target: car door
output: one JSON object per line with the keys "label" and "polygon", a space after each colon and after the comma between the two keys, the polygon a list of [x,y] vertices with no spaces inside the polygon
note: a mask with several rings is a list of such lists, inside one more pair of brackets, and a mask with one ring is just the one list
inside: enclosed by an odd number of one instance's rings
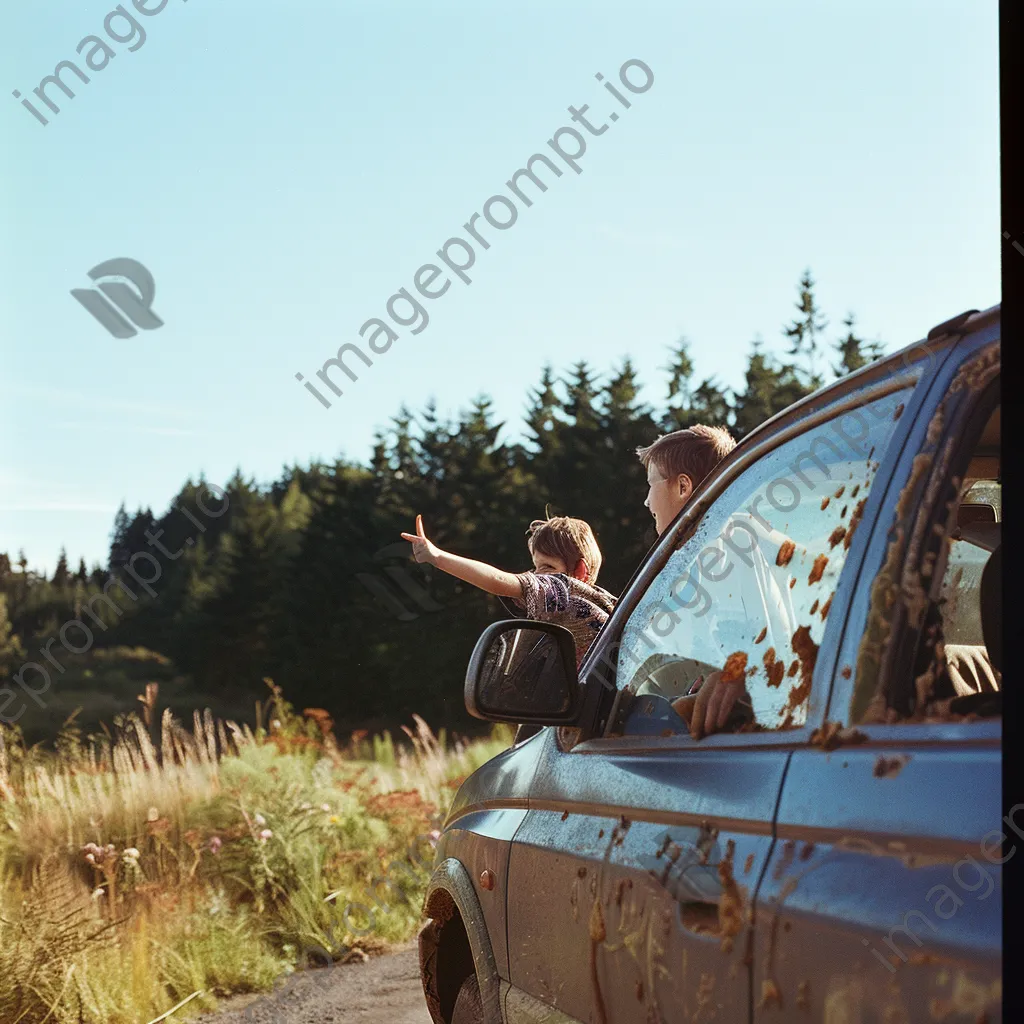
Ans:
{"label": "car door", "polygon": [[998,465],[986,469],[993,452],[970,454],[986,424],[999,426],[992,391],[998,387],[998,320],[991,317],[954,348],[921,406],[877,516],[841,642],[823,743],[793,753],[783,788],[776,824],[776,842],[759,896],[754,955],[755,986],[772,997],[755,1002],[754,1021],[820,1020],[909,1022],[1001,1020],[1001,864],[1016,852],[1003,853],[1002,842],[1024,835],[1013,816],[1000,820],[1000,719],[982,693],[971,699],[977,718],[940,711],[936,689],[943,677],[934,667],[954,649],[979,651],[978,573],[964,573],[962,568],[988,556],[979,546],[951,539],[958,509],[954,499],[967,474],[993,477],[983,490],[987,501],[998,492]]}
{"label": "car door", "polygon": [[[505,1007],[509,1022],[542,1019],[542,1007],[553,1007],[569,1020],[605,1022],[748,1020],[752,995],[749,944],[758,883],[772,855],[774,815],[791,752],[805,746],[822,721],[832,658],[816,656],[836,646],[861,548],[858,525],[874,498],[875,484],[889,473],[889,455],[913,381],[889,376],[819,397],[738,452],[690,511],[665,535],[617,609],[582,670],[587,688],[607,681],[617,689],[616,708],[604,734],[567,746],[549,729],[523,823],[516,835],[509,860],[508,941],[512,989]],[[693,741],[674,703],[687,693],[698,674],[742,661],[751,710],[740,729]]]}

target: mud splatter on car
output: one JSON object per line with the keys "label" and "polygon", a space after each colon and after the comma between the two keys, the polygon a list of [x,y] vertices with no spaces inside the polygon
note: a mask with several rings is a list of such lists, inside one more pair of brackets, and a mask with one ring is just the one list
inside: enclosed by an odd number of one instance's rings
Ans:
{"label": "mud splatter on car", "polygon": [[796,546],[794,542],[788,538],[780,545],[776,560],[776,565],[780,567],[784,567],[789,564],[795,552]]}
{"label": "mud splatter on car", "polygon": [[812,585],[820,581],[823,575],[829,560],[827,555],[819,554],[815,559],[810,573],[808,579],[808,585]]}

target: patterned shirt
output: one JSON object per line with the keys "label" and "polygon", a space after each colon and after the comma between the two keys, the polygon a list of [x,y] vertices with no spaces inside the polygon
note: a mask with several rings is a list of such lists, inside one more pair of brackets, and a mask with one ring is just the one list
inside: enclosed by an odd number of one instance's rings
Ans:
{"label": "patterned shirt", "polygon": [[615,606],[617,598],[605,590],[564,574],[539,574],[527,572],[516,575],[523,589],[523,598],[511,601],[515,607],[525,609],[525,618],[557,623],[569,629],[575,641],[578,667],[598,632]]}

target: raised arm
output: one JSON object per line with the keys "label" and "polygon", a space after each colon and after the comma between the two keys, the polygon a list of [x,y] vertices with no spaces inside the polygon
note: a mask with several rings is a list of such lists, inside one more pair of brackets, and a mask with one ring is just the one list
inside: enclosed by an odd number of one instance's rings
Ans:
{"label": "raised arm", "polygon": [[499,569],[486,563],[462,557],[442,550],[432,543],[425,535],[421,514],[416,516],[416,535],[403,532],[400,536],[412,544],[414,556],[417,562],[426,562],[480,589],[497,596],[515,598],[522,598],[522,586],[516,575]]}

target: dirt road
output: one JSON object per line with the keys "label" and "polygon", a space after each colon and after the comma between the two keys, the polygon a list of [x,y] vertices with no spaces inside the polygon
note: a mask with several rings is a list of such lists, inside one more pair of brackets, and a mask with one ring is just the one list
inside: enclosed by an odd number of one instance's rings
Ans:
{"label": "dirt road", "polygon": [[393,954],[372,958],[365,962],[299,972],[272,994],[225,1001],[222,1011],[197,1018],[204,1024],[348,1024],[431,1024],[419,979],[416,947],[408,947]]}

